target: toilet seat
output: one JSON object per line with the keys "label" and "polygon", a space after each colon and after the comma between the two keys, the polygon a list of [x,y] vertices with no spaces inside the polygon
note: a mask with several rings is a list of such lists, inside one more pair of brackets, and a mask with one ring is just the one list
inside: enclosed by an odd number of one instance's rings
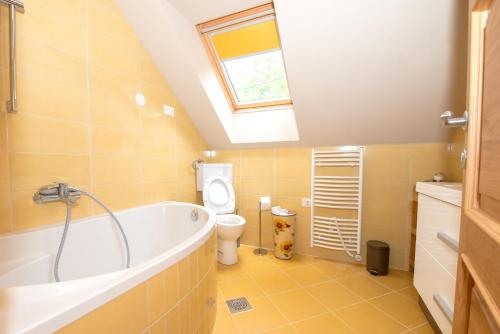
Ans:
{"label": "toilet seat", "polygon": [[215,176],[207,179],[204,184],[203,189],[203,198],[204,206],[212,209],[218,214],[225,214],[234,212],[235,208],[235,196],[233,188],[231,182],[227,179],[219,176]]}
{"label": "toilet seat", "polygon": [[227,227],[243,225],[247,222],[246,221],[243,217],[233,214],[225,214],[221,215],[217,215],[217,225],[219,226],[223,225],[224,226],[229,226]]}

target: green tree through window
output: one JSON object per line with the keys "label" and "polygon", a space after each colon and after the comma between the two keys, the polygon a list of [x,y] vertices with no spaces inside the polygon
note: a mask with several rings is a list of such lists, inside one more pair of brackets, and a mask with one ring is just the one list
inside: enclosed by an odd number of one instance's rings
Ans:
{"label": "green tree through window", "polygon": [[289,94],[282,54],[280,49],[267,52],[226,60],[222,62],[224,68],[235,95],[236,99],[239,103],[247,103],[286,99],[289,98]]}

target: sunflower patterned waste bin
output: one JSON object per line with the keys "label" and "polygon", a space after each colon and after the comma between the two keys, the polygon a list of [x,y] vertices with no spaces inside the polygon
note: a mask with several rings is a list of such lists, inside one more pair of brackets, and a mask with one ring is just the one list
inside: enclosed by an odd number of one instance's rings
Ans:
{"label": "sunflower patterned waste bin", "polygon": [[294,250],[294,236],[295,232],[296,212],[290,211],[286,213],[273,213],[272,216],[274,232],[275,257],[282,259],[288,259],[292,258]]}

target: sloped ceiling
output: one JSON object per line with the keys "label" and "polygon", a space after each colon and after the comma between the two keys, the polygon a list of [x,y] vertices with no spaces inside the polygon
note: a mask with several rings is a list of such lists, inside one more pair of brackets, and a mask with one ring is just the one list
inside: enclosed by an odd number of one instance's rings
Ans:
{"label": "sloped ceiling", "polygon": [[[248,0],[142,0],[117,0],[127,17],[211,148],[218,149],[239,146],[267,146],[344,145],[386,143],[441,142],[449,139],[449,131],[442,128],[438,117],[445,109],[461,113],[465,105],[465,92],[467,19],[466,2],[454,0],[398,0],[372,1],[319,0],[313,2],[305,0],[274,0],[282,44],[299,140],[281,143],[266,143],[259,139],[259,133],[250,131],[248,136],[255,136],[255,144],[233,144],[227,129],[236,122],[219,111],[227,107],[220,103],[221,91],[205,83],[217,84],[194,26],[198,23],[259,5],[268,1]],[[275,121],[275,126],[289,126],[280,121]]]}
{"label": "sloped ceiling", "polygon": [[217,0],[213,1],[193,0],[167,0],[185,16],[191,23],[196,24],[204,22],[244,10],[261,5],[262,4],[272,2],[268,0]]}

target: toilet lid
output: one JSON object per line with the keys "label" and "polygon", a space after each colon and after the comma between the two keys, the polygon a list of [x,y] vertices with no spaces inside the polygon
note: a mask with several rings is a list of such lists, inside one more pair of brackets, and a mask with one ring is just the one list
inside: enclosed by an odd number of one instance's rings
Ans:
{"label": "toilet lid", "polygon": [[217,214],[221,214],[230,213],[234,212],[235,206],[235,198],[234,191],[232,185],[228,179],[221,177],[211,177],[206,180],[204,184],[203,191],[203,198],[204,206],[213,209]]}

